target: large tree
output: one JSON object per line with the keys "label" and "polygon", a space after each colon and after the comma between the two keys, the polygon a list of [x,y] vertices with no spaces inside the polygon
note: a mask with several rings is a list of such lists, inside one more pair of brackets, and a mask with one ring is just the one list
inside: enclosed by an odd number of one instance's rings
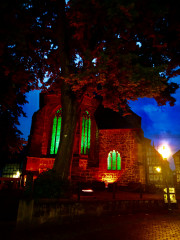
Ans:
{"label": "large tree", "polygon": [[[57,155],[55,160],[54,169],[61,177],[67,179],[69,175],[72,157],[72,152],[77,121],[80,113],[80,106],[82,101],[85,96],[94,97],[98,95],[102,96],[104,106],[118,110],[118,106],[125,109],[129,100],[135,100],[140,97],[154,97],[160,106],[169,102],[172,106],[176,100],[170,95],[177,89],[178,85],[169,81],[169,78],[179,74],[179,26],[178,9],[173,1],[137,0],[131,0],[127,1],[123,0],[69,0],[66,6],[65,0],[30,0],[24,2],[21,10],[25,14],[25,18],[29,17],[29,23],[25,32],[27,36],[26,41],[29,51],[25,55],[26,63],[24,63],[27,69],[34,74],[34,84],[41,82],[43,89],[48,86],[47,91],[61,92],[62,114],[62,118],[61,139]],[[48,80],[44,81],[44,76],[48,77]]]}

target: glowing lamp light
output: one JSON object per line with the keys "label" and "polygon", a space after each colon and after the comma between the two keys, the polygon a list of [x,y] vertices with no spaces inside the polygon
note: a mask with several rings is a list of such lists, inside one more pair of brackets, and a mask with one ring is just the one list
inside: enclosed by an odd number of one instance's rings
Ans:
{"label": "glowing lamp light", "polygon": [[161,167],[157,167],[155,168],[158,173],[162,172],[161,171]]}
{"label": "glowing lamp light", "polygon": [[82,193],[83,192],[89,193],[94,191],[91,189],[82,189]]}
{"label": "glowing lamp light", "polygon": [[104,179],[101,181],[109,183],[113,183],[116,182],[116,179]]}
{"label": "glowing lamp light", "polygon": [[19,178],[20,176],[20,172],[18,170],[14,176],[13,174],[13,178]]}
{"label": "glowing lamp light", "polygon": [[102,177],[101,176],[101,181],[104,182],[106,183],[104,184],[109,183],[113,183],[117,181],[118,177],[115,173],[104,173]]}
{"label": "glowing lamp light", "polygon": [[171,150],[170,150],[169,146],[164,144],[165,145],[160,146],[160,149],[159,147],[158,152],[162,155],[163,159],[167,159],[171,154]]}

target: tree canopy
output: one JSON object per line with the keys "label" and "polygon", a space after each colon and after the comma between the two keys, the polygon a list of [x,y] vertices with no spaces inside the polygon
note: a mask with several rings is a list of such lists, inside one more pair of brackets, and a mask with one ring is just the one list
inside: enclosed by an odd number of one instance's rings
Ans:
{"label": "tree canopy", "polygon": [[0,31],[1,35],[0,44],[0,72],[1,76],[0,97],[0,147],[1,157],[0,166],[4,164],[7,160],[13,158],[15,153],[19,152],[22,149],[24,141],[21,137],[21,133],[18,129],[19,122],[18,118],[22,115],[26,116],[22,109],[22,105],[26,103],[25,93],[31,89],[29,87],[30,83],[29,73],[26,70],[23,62],[24,56],[26,52],[24,47],[25,43],[24,34],[24,26],[20,20],[20,13],[21,5],[16,1],[11,2],[7,1],[5,2],[1,2],[0,15],[1,20],[0,21],[1,26]]}
{"label": "tree canopy", "polygon": [[[168,82],[168,79],[179,74],[179,26],[178,9],[172,1],[145,1],[138,0],[129,1],[115,0],[111,1],[105,0],[88,0],[85,2],[81,0],[70,0],[65,7],[64,1],[32,1],[27,1],[25,9],[34,17],[34,21],[31,27],[29,46],[31,50],[30,59],[34,71],[38,80],[43,81],[45,75],[49,76],[49,80],[44,85],[52,85],[52,83],[61,87],[59,83],[65,81],[71,85],[71,90],[79,97],[86,93],[91,94],[97,93],[103,95],[104,103],[111,107],[116,108],[118,102],[123,105],[129,99],[134,100],[140,97],[154,97],[161,106],[168,101],[172,106],[175,100],[170,96],[178,86]],[[63,52],[65,50],[68,60],[68,73],[66,77],[63,71],[64,59]]]}
{"label": "tree canopy", "polygon": [[[98,95],[102,96],[104,106],[117,110],[119,106],[126,109],[128,101],[143,97],[154,97],[160,106],[168,103],[173,106],[175,100],[171,95],[178,88],[177,84],[168,81],[170,77],[178,76],[180,63],[179,34],[180,29],[178,8],[174,1],[138,0],[85,0],[69,0],[66,5],[65,0],[23,0],[14,2],[14,4],[2,3],[7,15],[3,14],[4,22],[8,22],[9,29],[4,25],[1,43],[1,49],[3,65],[2,69],[3,83],[7,78],[12,89],[16,88],[19,94],[30,89],[41,87],[47,91],[61,91],[63,114],[63,125],[68,123],[68,115],[72,117],[79,109],[79,105],[82,99],[86,95],[93,97]],[[60,148],[57,159],[68,158],[72,157],[73,136],[72,132],[75,132],[76,125],[74,122],[74,127],[62,129]],[[69,151],[68,156],[60,155],[67,146],[63,145],[67,139],[63,139],[64,135],[71,135],[72,143],[68,145]],[[66,166],[70,166],[69,159]],[[11,92],[8,87],[7,94]],[[75,123],[78,117],[74,117]]]}

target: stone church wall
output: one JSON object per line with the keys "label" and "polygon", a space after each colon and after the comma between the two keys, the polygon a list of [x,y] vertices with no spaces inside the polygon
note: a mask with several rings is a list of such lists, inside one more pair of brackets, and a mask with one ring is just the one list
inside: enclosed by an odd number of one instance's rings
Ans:
{"label": "stone church wall", "polygon": [[[140,161],[139,154],[139,149],[140,141],[137,136],[141,130],[140,128],[136,129],[98,129],[94,115],[98,103],[90,98],[86,98],[81,105],[81,115],[77,126],[77,130],[75,139],[73,160],[71,168],[71,175],[73,180],[78,181],[102,181],[110,183],[117,181],[119,185],[126,185],[130,182],[143,182],[142,178],[143,174],[143,168],[140,172],[139,161]],[[40,109],[33,117],[31,132],[29,142],[29,154],[27,158],[27,163],[26,170],[42,173],[41,172],[53,167],[55,156],[50,154],[50,146],[51,140],[53,119],[57,111],[61,106],[60,95],[48,94],[41,97]],[[80,152],[82,116],[84,111],[88,111],[91,117],[91,146],[89,155],[81,155]],[[107,170],[107,163],[108,153],[113,150],[118,151],[121,157],[121,170]]]}
{"label": "stone church wall", "polygon": [[[130,129],[114,129],[108,130],[110,129],[106,130],[100,130],[99,133],[99,177],[110,182],[117,181],[119,185],[127,185],[129,181],[130,182],[139,182],[140,178],[139,174],[138,153],[138,143],[136,138],[136,134],[138,130]],[[113,150],[117,151],[120,153],[121,159],[121,170],[107,170],[107,163],[108,153]]]}

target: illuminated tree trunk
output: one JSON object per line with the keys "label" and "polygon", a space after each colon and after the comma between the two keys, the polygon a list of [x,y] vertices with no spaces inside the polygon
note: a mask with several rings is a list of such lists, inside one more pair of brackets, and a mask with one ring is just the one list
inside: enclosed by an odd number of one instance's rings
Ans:
{"label": "illuminated tree trunk", "polygon": [[65,85],[62,89],[62,94],[61,98],[62,104],[62,123],[61,136],[60,143],[55,161],[54,165],[54,169],[59,176],[64,179],[68,179],[70,177],[70,173],[73,154],[74,138],[75,138],[77,121],[79,116],[79,105],[75,98],[73,96],[69,88],[70,88],[66,83]]}

